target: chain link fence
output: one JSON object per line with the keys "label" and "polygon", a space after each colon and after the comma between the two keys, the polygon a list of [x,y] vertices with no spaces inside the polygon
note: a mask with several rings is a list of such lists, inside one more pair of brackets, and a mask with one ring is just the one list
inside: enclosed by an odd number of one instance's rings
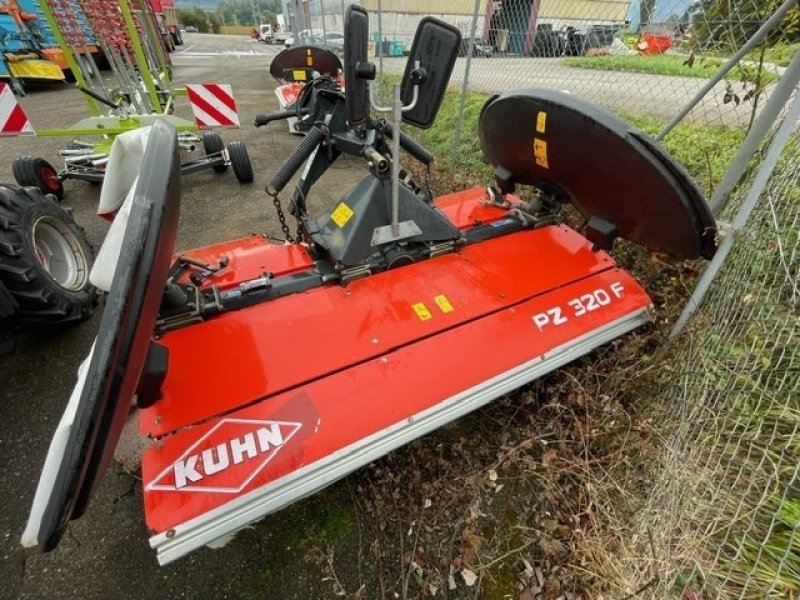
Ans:
{"label": "chain link fence", "polygon": [[[724,232],[734,243],[686,331],[673,344],[658,367],[668,372],[667,383],[649,394],[658,398],[653,411],[659,442],[647,459],[651,479],[620,495],[636,499],[621,510],[604,510],[608,522],[597,522],[596,535],[613,531],[616,542],[580,569],[599,575],[611,597],[742,598],[800,598],[800,282],[800,143],[796,113],[783,111],[779,120],[788,136],[776,141],[777,124],[758,151],[720,216],[723,224],[743,217],[738,211],[749,195],[754,205],[748,220]],[[758,0],[365,0],[360,3],[370,12],[371,52],[383,73],[400,75],[418,22],[429,13],[456,25],[464,35],[452,82],[455,94],[463,82],[468,93],[487,94],[521,87],[544,87],[568,91],[638,123],[647,118],[661,128],[684,106],[692,107],[683,118],[700,138],[712,127],[744,133],[763,112],[800,45],[800,12],[796,1]],[[295,30],[314,42],[334,46],[343,29],[344,2],[338,0],[288,3],[287,16]],[[778,158],[762,190],[756,186],[769,143]],[[462,165],[465,152],[455,141],[453,167]],[[611,505],[619,500],[607,495],[593,500]],[[714,77],[726,63],[731,68],[719,78]],[[475,135],[456,130],[455,139]],[[481,102],[468,104],[467,110],[478,110]]]}

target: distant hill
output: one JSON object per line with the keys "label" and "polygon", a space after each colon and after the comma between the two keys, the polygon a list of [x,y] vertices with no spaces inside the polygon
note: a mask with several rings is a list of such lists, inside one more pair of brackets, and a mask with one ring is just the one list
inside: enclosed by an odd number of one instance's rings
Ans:
{"label": "distant hill", "polygon": [[205,10],[216,11],[220,0],[175,0],[175,4],[176,8],[192,8],[197,7]]}

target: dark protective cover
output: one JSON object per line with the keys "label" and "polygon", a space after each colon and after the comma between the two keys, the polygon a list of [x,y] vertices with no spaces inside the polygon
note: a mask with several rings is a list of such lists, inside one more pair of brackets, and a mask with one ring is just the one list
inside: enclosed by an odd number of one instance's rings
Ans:
{"label": "dark protective cover", "polygon": [[678,258],[712,257],[715,251],[715,221],[702,194],[686,171],[656,142],[610,113],[568,94],[542,89],[523,89],[508,92],[492,98],[483,106],[477,131],[485,157],[495,168],[498,184],[505,193],[516,184],[532,185],[565,196],[588,220],[595,216],[594,222],[612,224],[618,236]]}
{"label": "dark protective cover", "polygon": [[82,515],[102,476],[110,463],[133,398],[146,357],[173,255],[178,224],[180,193],[180,161],[175,129],[164,121],[156,121],[148,142],[120,254],[73,425],[52,492],[43,516],[39,534],[39,546],[44,551],[52,550],[59,542],[69,521]]}
{"label": "dark protective cover", "polygon": [[323,75],[327,75],[337,79],[342,69],[342,63],[334,53],[326,49],[312,46],[295,46],[279,52],[271,62],[269,71],[272,77],[280,82],[284,82],[284,69],[300,69],[311,68]]}
{"label": "dark protective cover", "polygon": [[451,76],[462,38],[460,30],[453,25],[432,17],[425,17],[419,25],[412,44],[401,85],[402,89],[401,97],[404,106],[410,104],[413,98],[413,87],[410,80],[411,73],[417,64],[426,71],[427,79],[419,88],[419,100],[412,110],[403,112],[403,121],[424,129],[429,128],[435,119]]}
{"label": "dark protective cover", "polygon": [[356,68],[358,63],[368,63],[368,13],[359,6],[351,4],[347,7],[344,25],[344,48],[345,62],[344,67],[346,116],[348,124],[352,127],[357,127],[364,123],[369,113],[368,80],[356,77]]}

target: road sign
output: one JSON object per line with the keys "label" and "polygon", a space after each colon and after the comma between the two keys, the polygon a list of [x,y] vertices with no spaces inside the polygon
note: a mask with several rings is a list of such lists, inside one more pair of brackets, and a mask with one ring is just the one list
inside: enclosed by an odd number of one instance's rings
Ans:
{"label": "road sign", "polygon": [[240,122],[234,99],[231,85],[223,84],[205,83],[207,84],[187,84],[186,89],[196,123],[201,129],[213,127],[240,127]]}
{"label": "road sign", "polygon": [[14,136],[24,134],[35,135],[35,132],[27,116],[22,108],[19,104],[10,86],[6,83],[0,82],[0,136]]}

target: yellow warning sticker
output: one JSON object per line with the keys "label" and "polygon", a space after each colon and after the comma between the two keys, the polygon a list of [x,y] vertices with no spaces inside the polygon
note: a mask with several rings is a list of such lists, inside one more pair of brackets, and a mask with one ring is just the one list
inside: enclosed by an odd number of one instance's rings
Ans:
{"label": "yellow warning sticker", "polygon": [[454,309],[448,299],[445,295],[441,294],[434,297],[434,301],[443,313],[448,313],[453,311]]}
{"label": "yellow warning sticker", "polygon": [[546,130],[547,118],[547,113],[543,111],[539,111],[537,115],[536,126],[536,131],[541,134],[545,134]]}
{"label": "yellow warning sticker", "polygon": [[349,220],[353,217],[354,213],[352,209],[348,205],[343,202],[342,201],[331,214],[331,219],[339,228],[343,228]]}
{"label": "yellow warning sticker", "polygon": [[297,69],[292,71],[292,76],[295,82],[296,81],[305,81],[306,79],[306,71],[304,70],[299,70]]}
{"label": "yellow warning sticker", "polygon": [[543,140],[538,139],[534,138],[534,153],[536,164],[546,169],[549,169],[548,159],[547,142]]}
{"label": "yellow warning sticker", "polygon": [[411,306],[421,321],[425,321],[431,319],[432,315],[428,309],[425,304],[420,302]]}

